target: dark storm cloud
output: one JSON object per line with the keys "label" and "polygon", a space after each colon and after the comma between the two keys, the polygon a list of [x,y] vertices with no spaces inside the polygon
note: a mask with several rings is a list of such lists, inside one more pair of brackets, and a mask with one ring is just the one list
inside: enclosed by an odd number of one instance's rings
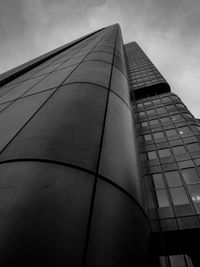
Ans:
{"label": "dark storm cloud", "polygon": [[136,40],[159,69],[164,75],[171,85],[172,91],[178,94],[195,115],[200,117],[199,98],[200,98],[199,81],[200,71],[200,54],[199,50],[200,36],[200,0],[103,0],[11,0],[1,0],[0,5],[0,72],[13,67],[23,62],[90,32],[107,25],[118,22],[121,26],[125,42]]}

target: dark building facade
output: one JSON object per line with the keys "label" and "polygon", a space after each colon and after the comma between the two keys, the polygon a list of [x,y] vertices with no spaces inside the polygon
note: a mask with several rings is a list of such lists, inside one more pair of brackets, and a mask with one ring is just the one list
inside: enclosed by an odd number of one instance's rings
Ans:
{"label": "dark building facade", "polygon": [[199,234],[200,192],[200,125],[177,95],[171,93],[170,86],[141,49],[135,42],[124,45],[119,25],[115,24],[85,36],[26,63],[0,76],[0,203],[0,261],[2,266],[98,266],[185,267],[200,266],[197,243]]}

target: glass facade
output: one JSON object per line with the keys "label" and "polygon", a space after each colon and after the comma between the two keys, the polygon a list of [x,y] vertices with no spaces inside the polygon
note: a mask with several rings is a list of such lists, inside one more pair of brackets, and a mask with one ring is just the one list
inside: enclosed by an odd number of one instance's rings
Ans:
{"label": "glass facade", "polygon": [[2,266],[24,266],[32,259],[31,266],[104,266],[115,267],[128,266],[155,267],[200,267],[200,259],[198,249],[195,245],[199,238],[200,224],[200,123],[190,112],[178,96],[172,92],[167,82],[136,42],[124,45],[120,27],[116,24],[102,29],[76,40],[5,73],[0,76],[0,196],[1,200],[0,211],[0,262]]}

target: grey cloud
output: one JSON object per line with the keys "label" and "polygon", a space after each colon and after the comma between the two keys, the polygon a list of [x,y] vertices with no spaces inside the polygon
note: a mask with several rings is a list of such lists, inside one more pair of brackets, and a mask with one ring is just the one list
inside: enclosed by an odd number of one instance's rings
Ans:
{"label": "grey cloud", "polygon": [[[200,63],[200,53],[199,49],[200,35],[200,0],[109,0],[14,0],[10,1],[6,0],[1,0],[0,9],[0,72],[4,71],[83,35],[100,28],[118,22],[121,26],[125,42],[133,41],[137,41],[170,83],[173,92],[179,94],[194,114],[200,118],[200,111],[198,97],[200,97],[199,89]],[[190,89],[190,97],[187,96]]]}

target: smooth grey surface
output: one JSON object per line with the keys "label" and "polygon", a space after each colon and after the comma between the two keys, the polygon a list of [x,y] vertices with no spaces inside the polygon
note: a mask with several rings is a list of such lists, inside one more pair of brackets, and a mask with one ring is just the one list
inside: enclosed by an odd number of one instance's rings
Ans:
{"label": "smooth grey surface", "polygon": [[99,173],[104,176],[110,179],[122,187],[141,203],[140,180],[138,170],[138,158],[136,148],[136,137],[133,128],[132,116],[130,111],[123,101],[117,96],[110,91],[108,106],[105,128],[102,150]]}
{"label": "smooth grey surface", "polygon": [[95,198],[92,222],[89,243],[87,262],[87,267],[123,267],[127,267],[138,266],[145,267],[149,266],[149,254],[148,254],[150,238],[150,228],[144,215],[136,204],[122,192],[115,187],[104,181],[98,179]]}
{"label": "smooth grey surface", "polygon": [[0,150],[2,150],[7,144],[23,126],[28,120],[37,110],[44,102],[52,92],[53,91],[49,91],[44,93],[40,95],[36,95],[29,97],[24,98],[17,100],[11,105],[4,110],[4,111],[0,113]]}
{"label": "smooth grey surface", "polygon": [[111,66],[109,63],[98,61],[91,61],[89,62],[85,62],[80,65],[64,83],[64,84],[68,83],[77,82],[89,82],[104,86],[108,88],[109,84],[111,68]]}
{"label": "smooth grey surface", "polygon": [[[105,88],[99,86],[88,84],[82,84],[78,83],[63,86],[59,88],[57,92],[53,95],[43,107],[20,133],[4,152],[0,157],[0,159],[21,158],[43,158],[61,161],[73,164],[90,169],[96,170],[97,161],[100,143],[106,101],[107,91]],[[36,95],[40,98],[40,93]]]}
{"label": "smooth grey surface", "polygon": [[81,266],[83,255],[84,246],[90,202],[94,177],[91,175],[72,168],[43,162],[13,162],[0,165],[0,212],[1,216],[0,225],[0,266]]}
{"label": "smooth grey surface", "polygon": [[8,92],[4,95],[0,97],[0,103],[2,103],[13,100],[20,97],[23,94],[36,84],[46,76],[44,74],[43,76],[37,77],[33,79],[27,80],[22,83],[18,85],[13,89]]}
{"label": "smooth grey surface", "polygon": [[127,79],[116,67],[113,67],[112,73],[111,84],[111,85],[110,89],[117,94],[125,101],[128,106],[130,106],[130,98],[129,87]]}
{"label": "smooth grey surface", "polygon": [[24,95],[24,96],[29,95],[35,93],[41,92],[41,91],[56,87],[60,86],[60,85],[69,75],[73,70],[76,67],[74,66],[67,68],[56,71],[53,72],[49,74],[49,75],[36,85],[27,92]]}
{"label": "smooth grey surface", "polygon": [[[98,60],[105,61],[109,63],[112,63],[113,57],[114,56],[110,53],[102,52],[92,52],[94,53],[90,53],[85,59],[84,62],[87,61],[94,60]],[[114,52],[114,47],[113,50]]]}

